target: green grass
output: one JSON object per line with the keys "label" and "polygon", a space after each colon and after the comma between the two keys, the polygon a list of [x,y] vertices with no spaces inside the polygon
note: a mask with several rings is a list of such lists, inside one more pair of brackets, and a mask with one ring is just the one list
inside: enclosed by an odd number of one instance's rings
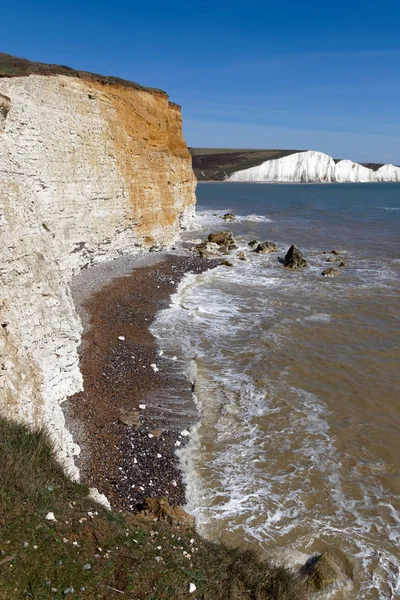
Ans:
{"label": "green grass", "polygon": [[[31,431],[26,427],[0,418],[0,600],[65,598],[100,599],[127,598],[134,600],[165,600],[189,598],[200,600],[232,600],[241,599],[300,600],[305,598],[304,582],[288,570],[261,562],[253,552],[236,550],[205,541],[189,528],[169,525],[165,522],[145,521],[138,516],[107,511],[88,498],[85,486],[70,481],[55,460],[52,446],[44,432]],[[195,583],[197,590],[195,594],[189,594],[189,583]],[[57,521],[47,521],[45,517],[51,510]],[[65,594],[72,587],[75,592]]]}

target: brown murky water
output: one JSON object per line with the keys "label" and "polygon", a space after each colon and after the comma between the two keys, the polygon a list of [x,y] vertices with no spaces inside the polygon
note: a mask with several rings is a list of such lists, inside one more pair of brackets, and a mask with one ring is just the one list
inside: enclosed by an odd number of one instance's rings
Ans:
{"label": "brown murky water", "polygon": [[[335,592],[334,598],[400,598],[400,343],[400,278],[400,186],[384,185],[267,186],[223,185],[202,185],[198,201],[206,210],[199,219],[200,230],[186,235],[193,238],[222,227],[221,214],[235,208],[240,219],[231,226],[239,246],[245,247],[250,239],[272,239],[278,243],[280,257],[295,242],[305,254],[310,265],[301,272],[286,272],[275,255],[249,255],[249,263],[237,262],[234,269],[220,268],[198,276],[187,276],[169,308],[159,314],[153,329],[165,351],[186,355],[190,376],[196,379],[195,392],[202,418],[181,458],[186,474],[189,509],[195,513],[201,531],[208,537],[259,548],[268,556],[294,564],[327,548],[342,552],[351,561],[355,577]],[[335,279],[321,278],[321,271],[332,264],[326,262],[332,248],[340,249],[340,258],[348,264]]]}

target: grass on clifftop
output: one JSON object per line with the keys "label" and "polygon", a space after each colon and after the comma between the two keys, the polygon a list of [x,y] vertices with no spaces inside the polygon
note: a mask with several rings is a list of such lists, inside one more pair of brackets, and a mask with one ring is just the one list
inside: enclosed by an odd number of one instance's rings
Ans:
{"label": "grass on clifftop", "polygon": [[[190,598],[200,600],[233,600],[244,599],[299,600],[305,598],[303,583],[289,571],[260,562],[253,552],[230,549],[202,540],[192,529],[170,525],[165,522],[145,521],[138,516],[115,513],[106,510],[88,498],[85,486],[70,481],[55,460],[51,444],[44,432],[32,432],[26,427],[0,419],[0,599],[5,600],[33,598],[40,600],[68,598],[91,599],[110,599],[117,598],[165,600]],[[54,513],[55,521],[45,520],[49,512]],[[190,583],[196,586],[196,592],[189,593]]]}
{"label": "grass on clifftop", "polygon": [[144,87],[134,82],[111,76],[105,76],[89,72],[73,69],[67,66],[35,62],[0,52],[0,77],[19,77],[28,76],[33,74],[46,76],[57,75],[61,75],[99,82],[104,84],[119,85],[139,90],[143,90],[152,93],[158,93],[167,96],[165,92],[156,88]]}

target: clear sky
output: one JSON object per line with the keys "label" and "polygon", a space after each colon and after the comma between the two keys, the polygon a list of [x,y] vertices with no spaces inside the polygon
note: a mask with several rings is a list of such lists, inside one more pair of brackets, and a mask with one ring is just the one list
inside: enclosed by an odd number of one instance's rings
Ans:
{"label": "clear sky", "polygon": [[1,10],[1,51],[38,61],[55,63],[125,78],[166,90],[173,101],[182,105],[186,140],[189,146],[312,149],[323,151],[338,157],[362,161],[390,162],[400,165],[400,6],[393,0],[362,0],[344,1],[304,0],[227,2],[223,0],[174,1],[68,0],[49,2],[42,0],[15,0],[3,3]]}

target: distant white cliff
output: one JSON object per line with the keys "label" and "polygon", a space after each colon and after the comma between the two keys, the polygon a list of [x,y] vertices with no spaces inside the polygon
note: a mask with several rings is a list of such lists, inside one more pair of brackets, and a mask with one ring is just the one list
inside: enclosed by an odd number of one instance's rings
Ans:
{"label": "distant white cliff", "polygon": [[282,158],[265,161],[259,165],[254,167],[234,172],[225,180],[240,182],[282,182],[315,183],[324,182],[331,183],[366,182],[400,182],[400,168],[390,164],[384,165],[375,171],[349,160],[342,160],[336,163],[331,156],[317,151],[298,152]]}

